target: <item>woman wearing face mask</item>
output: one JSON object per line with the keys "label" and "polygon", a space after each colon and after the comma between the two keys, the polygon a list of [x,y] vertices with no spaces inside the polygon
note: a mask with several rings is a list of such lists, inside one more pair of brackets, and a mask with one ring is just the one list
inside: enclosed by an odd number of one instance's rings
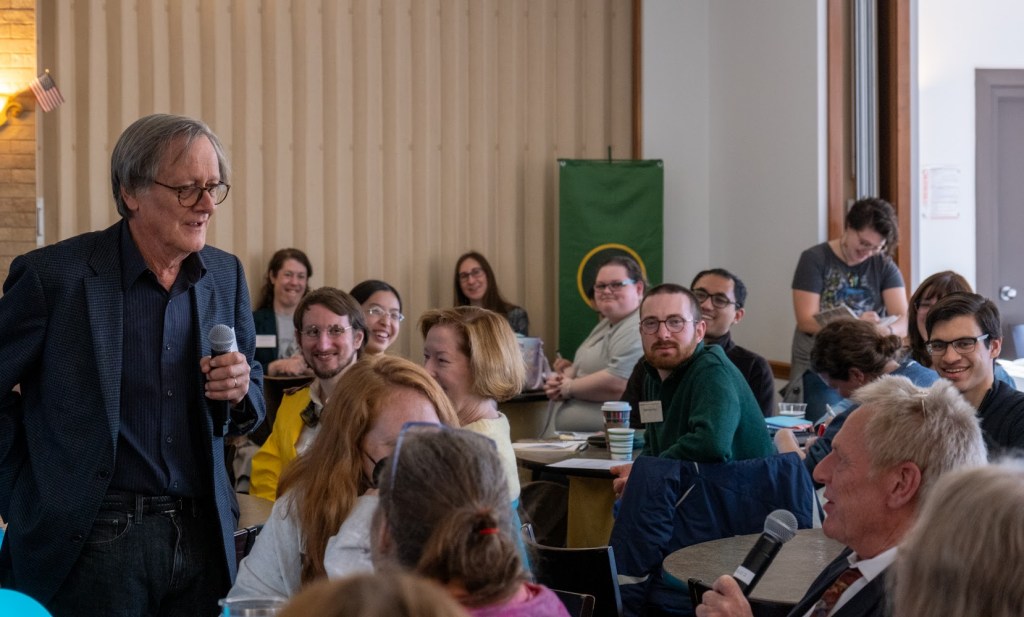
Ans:
{"label": "woman wearing face mask", "polygon": [[524,309],[505,300],[500,291],[491,265],[483,255],[475,251],[471,251],[460,256],[456,263],[454,284],[455,296],[455,306],[477,306],[505,316],[516,335],[528,336],[529,322],[528,314]]}
{"label": "woman wearing face mask", "polygon": [[369,523],[377,504],[374,474],[375,467],[392,452],[402,426],[407,422],[434,422],[456,427],[459,421],[445,393],[422,368],[402,358],[380,355],[361,359],[344,373],[320,418],[321,430],[307,452],[295,459],[281,476],[278,499],[249,556],[242,561],[229,597],[289,597],[304,585],[327,576],[323,558],[330,542],[347,556],[338,575],[372,570],[369,555]]}
{"label": "woman wearing face mask", "polygon": [[308,281],[313,275],[311,263],[303,251],[293,248],[287,248],[276,251],[270,261],[258,304],[253,316],[258,340],[254,358],[261,363],[267,375],[305,375],[310,371],[301,354],[293,325],[294,312],[300,301],[309,292]]}
{"label": "woman wearing face mask", "polygon": [[383,353],[395,342],[400,330],[400,324],[405,318],[402,312],[402,301],[397,289],[383,281],[372,279],[361,282],[353,287],[350,293],[362,307],[368,330],[368,336],[364,350],[365,354],[374,355]]}
{"label": "woman wearing face mask", "polygon": [[889,203],[879,198],[863,198],[854,203],[846,216],[842,236],[805,250],[801,255],[793,280],[792,288],[796,325],[792,347],[791,382],[784,392],[787,401],[808,403],[807,418],[814,421],[825,413],[825,404],[839,401],[841,397],[825,385],[815,373],[809,371],[809,357],[815,334],[823,327],[815,316],[826,310],[846,307],[859,319],[873,325],[881,335],[905,336],[907,331],[907,298],[903,277],[890,255],[898,242],[898,223],[895,211]]}

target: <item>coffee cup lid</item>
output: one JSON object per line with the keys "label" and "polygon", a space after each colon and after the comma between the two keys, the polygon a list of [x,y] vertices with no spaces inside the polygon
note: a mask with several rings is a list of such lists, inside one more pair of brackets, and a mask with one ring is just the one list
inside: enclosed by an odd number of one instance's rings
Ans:
{"label": "coffee cup lid", "polygon": [[602,411],[631,411],[631,406],[629,402],[623,401],[607,401],[602,404]]}

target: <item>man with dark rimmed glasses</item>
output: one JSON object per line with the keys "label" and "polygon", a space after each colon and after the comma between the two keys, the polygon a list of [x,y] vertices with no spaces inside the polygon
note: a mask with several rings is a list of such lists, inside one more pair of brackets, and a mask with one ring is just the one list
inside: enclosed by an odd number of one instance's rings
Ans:
{"label": "man with dark rimmed glasses", "polygon": [[[265,417],[261,364],[254,362],[255,334],[247,282],[240,259],[206,244],[210,221],[229,194],[230,166],[220,140],[203,122],[180,116],[153,114],[137,120],[123,132],[113,148],[110,167],[112,196],[121,220],[105,230],[83,234],[15,258],[0,301],[4,338],[0,340],[0,515],[10,523],[0,555],[0,584],[37,598],[53,615],[212,615],[236,573],[234,535],[239,511],[224,461],[224,438],[250,431]],[[233,328],[229,351],[211,357],[210,333],[215,326]]]}
{"label": "man with dark rimmed glasses", "polygon": [[1024,394],[994,377],[994,363],[1001,351],[1002,338],[999,311],[992,301],[976,293],[953,293],[940,300],[929,310],[926,321],[928,336],[926,348],[932,359],[933,367],[941,377],[951,381],[976,410],[991,454],[996,455],[1008,449],[1024,449]]}
{"label": "man with dark rimmed glasses", "polygon": [[[771,367],[765,358],[756,353],[736,344],[732,338],[731,328],[743,320],[748,290],[740,278],[724,268],[714,268],[699,272],[694,278],[690,287],[699,303],[701,314],[706,326],[704,341],[706,345],[718,345],[743,375],[756,399],[763,415],[767,417],[774,414],[775,384]],[[645,362],[642,357],[635,367],[621,398],[632,404],[631,425],[642,428],[637,406],[642,392]]]}
{"label": "man with dark rimmed glasses", "polygon": [[[775,453],[760,408],[743,376],[718,346],[706,346],[703,341],[706,327],[697,298],[691,290],[676,284],[661,284],[646,293],[640,305],[640,332],[645,356],[643,392],[639,406],[646,428],[643,455],[700,462],[721,462],[766,457]],[[622,466],[611,469],[618,477],[614,482],[615,493],[621,493],[625,486],[631,466]]]}

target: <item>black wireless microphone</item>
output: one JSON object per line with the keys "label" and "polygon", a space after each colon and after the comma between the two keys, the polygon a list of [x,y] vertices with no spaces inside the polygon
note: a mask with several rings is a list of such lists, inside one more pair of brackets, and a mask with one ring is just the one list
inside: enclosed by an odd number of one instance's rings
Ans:
{"label": "black wireless microphone", "polygon": [[[211,358],[230,352],[238,351],[234,329],[221,323],[211,327],[209,334],[209,340],[211,352]],[[214,401],[209,404],[214,427],[214,433],[221,437],[228,420],[230,401]]]}
{"label": "black wireless microphone", "polygon": [[744,595],[748,596],[772,562],[784,543],[789,541],[796,535],[798,523],[796,517],[789,510],[779,509],[770,513],[766,519],[763,532],[740,566],[736,570],[733,575]]}

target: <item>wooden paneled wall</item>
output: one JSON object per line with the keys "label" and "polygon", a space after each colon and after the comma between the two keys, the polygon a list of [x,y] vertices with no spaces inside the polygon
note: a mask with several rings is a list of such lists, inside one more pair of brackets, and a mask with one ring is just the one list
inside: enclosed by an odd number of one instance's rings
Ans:
{"label": "wooden paneled wall", "polygon": [[451,305],[454,258],[473,248],[490,257],[505,297],[529,309],[533,331],[554,346],[556,327],[557,158],[581,158],[630,157],[632,138],[632,0],[106,0],[102,2],[40,1],[40,66],[52,69],[68,102],[43,123],[41,168],[47,243],[109,225],[118,218],[110,195],[109,154],[120,132],[137,117],[154,112],[180,113],[204,119],[223,140],[233,163],[232,191],[214,218],[208,242],[238,255],[247,268],[252,294],[257,295],[268,259],[275,249],[291,245],[307,251],[314,265],[312,284],[348,288],[364,278],[384,278],[401,290],[408,317],[396,350],[418,361],[422,344],[415,322],[425,308]]}

